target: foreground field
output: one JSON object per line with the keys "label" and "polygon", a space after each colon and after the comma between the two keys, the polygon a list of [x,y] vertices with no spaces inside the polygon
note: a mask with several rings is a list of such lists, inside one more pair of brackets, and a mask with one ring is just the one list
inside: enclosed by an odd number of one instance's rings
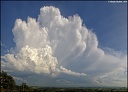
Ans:
{"label": "foreground field", "polygon": [[127,89],[125,88],[60,88],[46,87],[40,88],[42,87],[38,88],[40,87],[30,87],[30,89],[26,90],[23,89],[9,90],[1,88],[1,92],[127,92]]}

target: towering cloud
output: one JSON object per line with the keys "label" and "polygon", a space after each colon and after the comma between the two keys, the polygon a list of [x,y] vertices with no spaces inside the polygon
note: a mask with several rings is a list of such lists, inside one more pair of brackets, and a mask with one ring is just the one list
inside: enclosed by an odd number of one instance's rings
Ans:
{"label": "towering cloud", "polygon": [[[14,49],[12,53],[5,54],[2,58],[2,69],[7,70],[16,70],[20,71],[31,72],[39,74],[47,74],[53,76],[61,76],[58,74],[62,74],[62,73],[74,76],[90,76],[90,81],[94,80],[95,83],[100,84],[104,84],[105,82],[109,84],[110,79],[114,82],[113,86],[114,85],[118,82],[115,82],[120,80],[119,86],[120,85],[126,85],[126,74],[122,73],[127,70],[125,69],[127,68],[126,63],[126,55],[119,54],[115,52],[117,54],[113,54],[107,53],[98,47],[98,41],[95,33],[88,29],[82,24],[82,20],[78,15],[70,16],[67,18],[63,17],[60,12],[59,9],[52,6],[47,6],[40,9],[40,13],[37,20],[34,18],[28,17],[27,22],[20,19],[16,19],[15,25],[12,31],[14,36],[14,42],[16,43],[16,47]],[[114,76],[115,78],[112,77]]]}

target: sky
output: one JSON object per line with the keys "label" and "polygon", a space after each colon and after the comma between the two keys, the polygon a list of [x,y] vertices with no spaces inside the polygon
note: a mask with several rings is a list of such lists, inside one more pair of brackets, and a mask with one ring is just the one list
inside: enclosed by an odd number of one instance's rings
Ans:
{"label": "sky", "polygon": [[1,69],[12,75],[19,85],[23,80],[29,85],[43,86],[66,87],[82,87],[109,86],[127,86],[127,30],[127,2],[116,2],[114,3],[106,1],[2,1],[1,4]]}

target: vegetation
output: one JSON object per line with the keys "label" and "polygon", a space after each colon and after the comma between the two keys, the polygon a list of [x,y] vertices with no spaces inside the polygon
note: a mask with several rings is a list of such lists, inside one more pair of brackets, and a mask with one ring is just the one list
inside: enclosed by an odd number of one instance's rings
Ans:
{"label": "vegetation", "polygon": [[2,71],[1,73],[0,71],[1,85],[1,92],[26,92],[30,91],[30,90],[26,83],[23,82],[20,86],[18,85],[16,85],[14,78],[6,73],[7,72]]}
{"label": "vegetation", "polygon": [[7,73],[3,71],[0,73],[1,83],[1,88],[8,90],[13,90],[15,88],[16,84],[12,76],[8,75],[7,74]]}
{"label": "vegetation", "polygon": [[7,72],[2,71],[1,73],[0,71],[1,85],[1,90],[0,92],[127,92],[127,88],[78,88],[80,87],[76,88],[62,88],[46,87],[42,87],[44,88],[35,86],[33,87],[29,87],[26,83],[22,82],[21,85],[16,85],[14,78],[6,73]]}

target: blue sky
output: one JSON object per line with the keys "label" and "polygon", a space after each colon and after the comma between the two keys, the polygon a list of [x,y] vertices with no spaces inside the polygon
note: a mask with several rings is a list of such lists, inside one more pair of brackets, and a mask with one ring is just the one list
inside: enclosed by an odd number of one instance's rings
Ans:
{"label": "blue sky", "polygon": [[[87,27],[87,29],[92,29],[92,32],[95,33],[96,36],[98,40],[98,48],[102,49],[104,52],[108,50],[112,50],[110,52],[119,54],[118,53],[119,51],[122,55],[122,53],[126,55],[127,45],[127,3],[110,3],[106,1],[2,1],[1,4],[1,43],[5,45],[5,46],[0,47],[2,48],[2,52],[0,53],[3,55],[7,54],[9,52],[6,52],[7,48],[9,50],[16,47],[16,43],[13,41],[14,37],[12,30],[14,27],[16,19],[20,19],[26,21],[27,21],[28,16],[36,19],[37,20],[40,13],[40,8],[46,6],[53,6],[59,9],[63,17],[68,18],[69,16],[73,16],[74,14],[78,14],[83,21],[83,23],[81,23]],[[61,52],[61,49],[58,50],[60,51],[56,51],[54,56],[56,56],[58,60],[62,56],[57,54]],[[72,69],[76,70],[70,65],[69,66],[64,63],[60,63],[60,64],[64,64],[66,68],[67,67],[71,69]],[[82,60],[84,56],[83,56],[75,60],[80,60],[82,63]],[[72,56],[73,55],[69,55],[65,60],[69,59],[70,61],[70,56]],[[68,82],[71,79],[69,77]],[[63,82],[67,82],[67,81],[63,80]],[[73,64],[75,68],[75,66],[77,65]],[[80,71],[79,69],[75,71]],[[14,74],[15,76],[17,75],[15,74]],[[71,60],[72,62],[72,57]],[[90,60],[89,58],[88,61]],[[61,69],[64,70],[66,69]]]}

